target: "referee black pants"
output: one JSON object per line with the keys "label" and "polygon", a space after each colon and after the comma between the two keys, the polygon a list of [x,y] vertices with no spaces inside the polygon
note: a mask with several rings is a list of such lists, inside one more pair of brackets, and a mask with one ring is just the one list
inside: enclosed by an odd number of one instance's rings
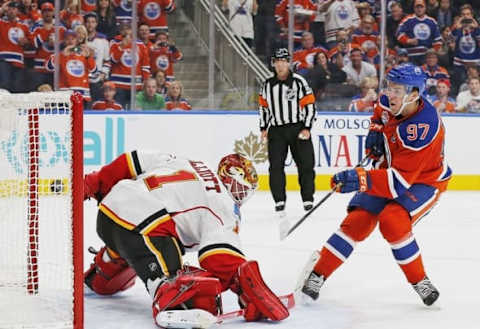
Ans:
{"label": "referee black pants", "polygon": [[281,126],[271,126],[268,131],[268,154],[270,166],[269,167],[269,181],[270,187],[275,203],[286,200],[286,194],[285,190],[286,182],[284,167],[289,147],[292,154],[293,158],[298,170],[298,179],[301,190],[302,201],[313,201],[315,172],[314,169],[314,151],[311,139],[306,140],[302,140],[297,137],[304,126],[301,122],[295,124],[289,124]]}

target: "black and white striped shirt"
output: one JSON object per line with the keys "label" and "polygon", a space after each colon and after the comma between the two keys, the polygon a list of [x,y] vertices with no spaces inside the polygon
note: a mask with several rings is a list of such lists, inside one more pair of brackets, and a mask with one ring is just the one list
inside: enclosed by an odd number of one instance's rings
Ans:
{"label": "black and white striped shirt", "polygon": [[260,129],[264,130],[271,126],[280,126],[288,124],[303,122],[306,129],[310,129],[315,119],[315,98],[310,87],[303,77],[295,73],[290,72],[286,80],[280,80],[275,76],[267,79],[264,83],[260,92],[259,99],[260,125]]}

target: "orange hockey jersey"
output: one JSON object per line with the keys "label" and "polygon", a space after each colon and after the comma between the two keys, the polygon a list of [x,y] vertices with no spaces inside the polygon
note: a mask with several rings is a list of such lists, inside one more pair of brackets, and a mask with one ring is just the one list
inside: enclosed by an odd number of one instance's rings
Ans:
{"label": "orange hockey jersey", "polygon": [[[312,11],[312,16],[300,15],[296,15],[294,22],[294,39],[297,43],[301,41],[303,32],[309,31],[310,22],[311,22],[315,19],[317,7],[312,0],[294,0],[294,10],[298,12],[301,11]],[[276,6],[275,11],[275,16],[276,20],[280,27],[288,28],[289,6],[289,0],[280,0]],[[287,36],[283,35],[285,37]]]}
{"label": "orange hockey jersey", "polygon": [[150,28],[150,32],[153,34],[159,30],[167,30],[168,28],[167,19],[166,15],[174,11],[175,5],[173,0],[140,0],[138,4],[138,12],[142,22],[147,24]]}
{"label": "orange hockey jersey", "polygon": [[[117,88],[125,89],[129,89],[132,82],[131,76],[132,58],[131,45],[124,48],[120,42],[116,43],[113,43],[110,48],[110,55],[112,63],[110,81],[114,82]],[[145,45],[141,42],[137,42],[137,57],[135,82],[137,90],[142,89],[142,81],[150,77],[150,63],[148,51]]]}
{"label": "orange hockey jersey", "polygon": [[412,184],[424,184],[438,188],[440,192],[444,191],[452,174],[451,168],[447,165],[444,153],[445,128],[441,118],[436,109],[426,100],[422,96],[419,109],[409,117],[396,118],[387,110],[389,106],[388,98],[382,94],[371,119],[371,121],[382,122],[384,126],[385,156],[384,162],[379,164],[378,169],[369,170],[372,188],[366,192],[373,195],[394,199],[405,193]]}
{"label": "orange hockey jersey", "polygon": [[82,15],[69,12],[68,10],[64,10],[60,11],[60,19],[63,24],[69,29],[70,29],[74,30],[77,25],[82,25],[84,24],[84,20]]}
{"label": "orange hockey jersey", "polygon": [[92,110],[123,110],[122,106],[119,104],[113,101],[111,102],[104,100],[99,100],[95,102],[94,102],[92,106]]}
{"label": "orange hockey jersey", "polygon": [[18,21],[19,20],[13,22],[1,19],[0,20],[0,59],[10,63],[15,66],[23,68],[24,66],[24,49],[19,43],[19,39],[23,38],[30,39],[31,37],[28,27],[24,24]]}
{"label": "orange hockey jersey", "polygon": [[84,16],[87,13],[92,12],[96,10],[96,0],[81,0],[81,12]]}
{"label": "orange hockey jersey", "polygon": [[[49,38],[53,38],[55,34],[55,30],[53,26],[47,30],[41,23],[33,29],[33,45],[36,50],[34,58],[34,71],[41,72],[45,73],[49,71],[46,68],[46,62],[54,52],[54,47],[50,47],[48,43]],[[60,40],[63,40],[66,29],[61,25],[59,30],[60,36]]]}
{"label": "orange hockey jersey", "polygon": [[168,81],[174,80],[174,73],[173,64],[178,61],[182,59],[183,55],[175,46],[157,47],[154,46],[149,48],[150,60],[151,69],[153,74],[160,70],[164,72]]}
{"label": "orange hockey jersey", "polygon": [[314,63],[314,59],[317,54],[317,53],[322,52],[327,56],[328,51],[324,48],[320,46],[315,46],[309,49],[301,48],[294,52],[293,55],[292,61],[297,70],[302,69],[307,69],[313,67]]}
{"label": "orange hockey jersey", "polygon": [[[89,102],[91,100],[88,77],[89,73],[95,73],[96,69],[96,65],[93,56],[86,58],[82,55],[78,54],[71,54],[67,55],[61,51],[59,60],[60,76],[59,86],[61,90],[72,90],[81,93],[85,101]],[[55,62],[54,55],[51,55],[46,64],[47,70],[53,72],[55,67],[54,64]]]}

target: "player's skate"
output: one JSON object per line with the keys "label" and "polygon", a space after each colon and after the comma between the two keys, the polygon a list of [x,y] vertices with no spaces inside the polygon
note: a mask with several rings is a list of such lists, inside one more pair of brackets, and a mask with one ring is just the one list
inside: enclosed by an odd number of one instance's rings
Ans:
{"label": "player's skate", "polygon": [[325,280],[323,275],[319,275],[312,271],[307,279],[304,284],[301,291],[305,294],[312,298],[313,300],[317,300],[319,296],[319,292]]}
{"label": "player's skate", "polygon": [[431,305],[438,299],[439,295],[439,291],[435,288],[427,276],[425,278],[416,284],[412,285],[414,289],[418,294],[421,298],[425,305],[429,306]]}
{"label": "player's skate", "polygon": [[307,262],[297,282],[295,289],[295,298],[298,300],[302,300],[307,303],[309,299],[317,300],[319,293],[319,291],[325,280],[322,275],[317,275],[313,270],[314,266],[318,261],[320,257],[319,251],[314,251]]}

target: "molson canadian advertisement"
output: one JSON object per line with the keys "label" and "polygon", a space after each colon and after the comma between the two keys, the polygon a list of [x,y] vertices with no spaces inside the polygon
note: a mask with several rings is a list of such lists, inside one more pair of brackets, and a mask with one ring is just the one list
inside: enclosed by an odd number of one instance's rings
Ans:
{"label": "molson canadian advertisement", "polygon": [[[268,189],[268,150],[266,145],[261,142],[257,112],[247,112],[191,111],[193,112],[86,112],[84,116],[84,169],[86,173],[99,168],[124,152],[136,149],[159,152],[169,153],[207,162],[214,169],[223,155],[235,152],[243,154],[253,161],[260,177],[260,189]],[[315,153],[316,186],[319,190],[328,189],[330,176],[334,173],[357,164],[365,154],[364,145],[370,122],[368,114],[340,113],[319,113],[311,132]],[[480,116],[444,116],[443,120],[447,130],[445,150],[448,162],[455,174],[448,188],[456,190],[480,190],[480,148],[466,145],[465,140],[473,141],[480,140]],[[65,177],[58,177],[59,169],[64,168],[68,160],[70,138],[65,131],[60,131],[54,120],[41,120],[40,149],[40,166],[47,185],[60,181],[64,182]],[[0,156],[2,167],[6,167],[19,175],[26,175],[27,162],[26,153],[21,150],[26,148],[27,136],[22,136],[22,132],[12,130],[8,136],[3,136],[0,142]],[[286,158],[287,189],[298,189],[296,167],[290,155]]]}

